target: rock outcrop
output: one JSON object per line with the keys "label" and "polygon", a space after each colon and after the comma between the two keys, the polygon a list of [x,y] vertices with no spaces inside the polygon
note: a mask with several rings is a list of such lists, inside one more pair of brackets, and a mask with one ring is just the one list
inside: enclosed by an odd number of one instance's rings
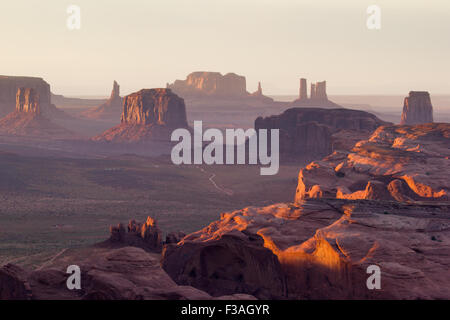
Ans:
{"label": "rock outcrop", "polygon": [[[160,254],[148,252],[140,248],[130,246],[117,248],[101,245],[91,247],[65,250],[48,262],[36,270],[27,272],[13,265],[4,266],[0,268],[0,299],[41,300],[206,300],[214,298],[207,293],[192,287],[177,285],[160,267]],[[78,265],[81,271],[82,286],[81,290],[68,290],[66,284],[69,276],[66,272],[68,265]],[[224,296],[219,299],[255,299],[247,295]]]}
{"label": "rock outcrop", "polygon": [[110,227],[110,235],[109,242],[116,245],[123,246],[133,246],[156,252],[160,252],[162,248],[162,231],[158,228],[156,220],[149,216],[145,223],[140,223],[130,219],[127,229],[121,224]]}
{"label": "rock outcrop", "polygon": [[388,124],[371,114],[363,111],[345,109],[300,108],[291,108],[279,115],[264,118],[260,117],[255,120],[255,130],[264,129],[280,129],[280,153],[281,159],[301,158],[320,158],[333,152],[333,150],[351,148],[356,141],[360,140],[364,136],[368,137],[371,132],[381,125]]}
{"label": "rock outcrop", "polygon": [[175,93],[185,98],[193,96],[212,96],[235,97],[241,97],[247,95],[246,86],[246,78],[233,73],[228,73],[224,75],[218,72],[193,72],[187,76],[186,80],[176,80],[173,84],[169,84],[168,88],[172,89]]}
{"label": "rock outcrop", "polygon": [[[213,296],[229,295],[236,293],[242,293],[249,294],[261,299],[282,298],[285,294],[285,285],[280,265],[275,255],[269,250],[263,246],[263,239],[256,234],[248,235],[241,233],[214,236],[208,232],[215,229],[216,225],[212,224],[206,229],[189,235],[177,244],[166,245],[163,253],[162,268],[180,285],[187,285],[195,287],[207,292]],[[208,234],[207,239],[204,237]]]}
{"label": "rock outcrop", "polygon": [[431,102],[430,96],[428,92],[414,91],[410,91],[408,97],[405,97],[404,102],[403,111],[401,116],[401,120],[400,124],[405,125],[411,125],[427,123],[433,122],[433,108]]}
{"label": "rock outcrop", "polygon": [[169,89],[143,89],[135,93],[129,95],[124,98],[123,109],[121,120],[121,124],[106,131],[102,134],[92,139],[96,141],[127,142],[144,142],[152,140],[161,140],[170,141],[170,135],[173,130],[177,128],[187,128],[186,110],[184,100],[175,94]]}
{"label": "rock outcrop", "polygon": [[329,100],[327,95],[326,88],[326,81],[311,83],[310,90],[310,96],[308,99],[307,90],[307,79],[301,77],[300,81],[299,98],[293,101],[290,105],[294,107],[306,107],[310,106],[332,108],[342,108],[339,105]]}
{"label": "rock outcrop", "polygon": [[[449,204],[430,205],[410,204],[393,204],[370,200],[310,199],[293,204],[277,204],[266,207],[252,207],[222,214],[220,219],[202,230],[187,236],[179,244],[167,246],[163,259],[163,267],[178,284],[191,284],[214,295],[231,289],[235,292],[251,292],[257,297],[268,298],[264,293],[268,292],[289,299],[448,299],[450,295],[450,279],[448,270],[450,242]],[[381,290],[369,290],[366,284],[368,277],[367,268],[374,265],[381,269]]]}
{"label": "rock outcrop", "polygon": [[167,88],[171,89],[177,94],[185,99],[196,101],[201,100],[209,100],[219,101],[228,100],[245,101],[249,103],[266,104],[270,105],[274,102],[272,98],[263,95],[261,84],[259,81],[257,91],[253,93],[247,92],[246,85],[246,77],[232,73],[228,73],[224,75],[218,72],[193,72],[187,76],[186,80],[177,80],[172,84],[167,84]]}
{"label": "rock outcrop", "polygon": [[0,116],[4,116],[14,111],[16,106],[16,95],[19,88],[27,88],[34,89],[37,95],[39,95],[40,103],[43,107],[51,104],[50,91],[50,85],[41,78],[29,77],[1,76],[0,77]]}
{"label": "rock outcrop", "polygon": [[33,89],[35,93],[39,98],[40,113],[50,120],[59,119],[68,119],[71,117],[62,110],[55,107],[51,102],[51,98],[50,85],[41,78],[27,77],[0,76],[0,117],[8,115],[16,110],[16,96],[19,88],[24,88]]}
{"label": "rock outcrop", "polygon": [[104,103],[99,106],[85,112],[82,115],[89,118],[106,119],[104,118],[111,119],[115,119],[119,120],[121,115],[123,111],[123,100],[120,96],[120,87],[118,83],[114,80],[112,91],[109,99]]}
{"label": "rock outcrop", "polygon": [[303,199],[315,198],[368,199],[406,202],[423,201],[447,201],[450,190],[450,178],[447,173],[450,172],[450,124],[429,123],[415,126],[381,126],[368,139],[357,142],[351,151],[338,151],[320,161],[314,161],[300,171],[296,196],[296,201],[300,203]]}
{"label": "rock outcrop", "polygon": [[52,122],[47,116],[54,106],[46,104],[47,98],[44,98],[44,104],[40,95],[35,89],[29,88],[18,88],[16,94],[16,110],[0,120],[0,134],[12,136],[26,136],[36,138],[42,138],[46,139],[51,138],[67,138],[73,136],[73,133],[66,129]]}

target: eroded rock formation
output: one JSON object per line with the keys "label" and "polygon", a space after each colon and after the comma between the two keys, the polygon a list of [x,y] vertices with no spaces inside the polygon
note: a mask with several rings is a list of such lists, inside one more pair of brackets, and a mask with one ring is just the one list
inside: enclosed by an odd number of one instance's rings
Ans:
{"label": "eroded rock formation", "polygon": [[448,172],[450,172],[450,124],[444,124],[430,123],[416,126],[382,126],[373,133],[368,140],[363,140],[357,143],[351,151],[338,151],[320,161],[314,161],[300,171],[296,196],[297,203],[309,198],[323,198],[362,199],[402,201],[447,201],[450,190]]}
{"label": "eroded rock formation", "polygon": [[433,122],[433,108],[431,102],[430,96],[428,92],[414,91],[409,92],[409,96],[404,99],[404,103],[402,115],[400,124],[412,125]]}
{"label": "eroded rock formation", "polygon": [[[180,243],[166,245],[163,254],[163,268],[179,285],[190,285],[205,291],[214,296],[228,295],[236,293],[243,293],[252,295],[262,299],[280,298],[285,296],[285,285],[280,265],[275,255],[263,246],[263,239],[256,234],[248,235],[241,233],[213,236],[209,234],[207,242],[203,237],[207,231],[203,230],[185,237]],[[211,225],[208,230],[213,230],[216,225]]]}
{"label": "eroded rock formation", "polygon": [[[448,275],[449,256],[445,254],[450,248],[449,205],[393,204],[370,200],[361,201],[336,199],[309,199],[294,204],[277,204],[262,208],[252,207],[222,214],[220,220],[214,222],[204,229],[190,235],[178,244],[169,246],[163,258],[163,266],[178,284],[188,283],[215,295],[232,288],[236,292],[252,292],[257,296],[268,298],[263,293],[282,294],[281,298],[300,299],[448,299],[450,295],[450,281]],[[382,276],[382,290],[369,290],[367,286],[367,267],[373,265],[380,267]],[[250,252],[261,252],[265,248],[271,253],[257,256]],[[267,289],[259,292],[256,288]]]}
{"label": "eroded rock formation", "polygon": [[99,106],[87,111],[82,114],[89,118],[106,118],[119,119],[123,111],[123,100],[120,96],[120,87],[118,83],[114,80],[112,91],[109,99],[104,103]]}
{"label": "eroded rock formation", "polygon": [[[0,268],[0,299],[67,300],[199,300],[214,299],[211,295],[193,287],[177,285],[160,267],[160,254],[148,252],[140,248],[128,246],[117,248],[103,244],[85,248],[69,249],[64,251],[36,270],[27,272],[13,265],[4,266]],[[68,275],[66,271],[68,265],[78,265],[81,271],[82,290],[68,290],[66,284]],[[220,297],[220,299],[255,299],[247,295],[233,295],[231,296]]]}
{"label": "eroded rock formation", "polygon": [[280,149],[281,159],[285,159],[301,157],[306,158],[313,158],[322,157],[331,153],[333,150],[349,148],[362,137],[367,136],[380,125],[388,124],[371,114],[363,111],[344,109],[300,108],[292,108],[287,110],[280,115],[263,118],[261,117],[255,120],[255,129],[280,129]]}
{"label": "eroded rock formation", "polygon": [[169,141],[171,132],[176,128],[188,128],[184,100],[175,94],[169,89],[143,89],[135,93],[129,95],[124,98],[123,109],[121,120],[121,124],[108,130],[101,135],[93,138],[93,140],[98,141],[127,142],[145,142],[146,140],[159,139]]}
{"label": "eroded rock formation", "polygon": [[16,94],[16,110],[0,120],[0,133],[5,135],[18,136],[25,136],[39,138],[65,138],[70,137],[74,134],[69,131],[52,122],[48,117],[56,107],[52,105],[46,104],[48,99],[44,98],[44,104],[39,92],[32,88],[18,88]]}
{"label": "eroded rock formation", "polygon": [[224,75],[218,72],[193,72],[187,76],[186,80],[176,80],[173,84],[169,84],[168,87],[176,93],[184,98],[195,96],[213,96],[236,97],[241,97],[247,95],[246,86],[246,78],[233,73],[228,73]]}
{"label": "eroded rock formation", "polygon": [[149,216],[145,223],[140,223],[130,219],[127,229],[121,224],[110,227],[110,236],[109,241],[114,244],[122,246],[133,246],[156,252],[161,251],[162,245],[162,234],[160,229],[158,228],[156,220]]}
{"label": "eroded rock formation", "polygon": [[40,104],[43,106],[51,105],[50,94],[50,85],[41,78],[29,77],[1,76],[0,77],[0,116],[4,116],[14,111],[16,106],[16,96],[19,88],[25,88],[34,89],[34,91],[39,97]]}
{"label": "eroded rock formation", "polygon": [[290,105],[293,106],[314,106],[332,108],[339,108],[340,106],[336,104],[329,100],[327,95],[326,88],[326,81],[311,83],[310,88],[310,96],[308,99],[307,90],[307,81],[305,78],[301,78],[300,81],[299,98],[293,101]]}

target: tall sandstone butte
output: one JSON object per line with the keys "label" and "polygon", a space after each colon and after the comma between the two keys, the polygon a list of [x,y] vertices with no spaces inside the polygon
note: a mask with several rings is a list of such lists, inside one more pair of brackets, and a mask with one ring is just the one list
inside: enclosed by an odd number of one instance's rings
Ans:
{"label": "tall sandstone butte", "polygon": [[124,97],[123,108],[123,112],[121,118],[121,124],[106,131],[102,134],[93,138],[93,140],[98,141],[129,142],[145,142],[145,140],[155,138],[167,140],[170,136],[171,131],[176,128],[186,128],[188,127],[184,100],[175,94],[170,89],[158,88],[156,89],[143,89]]}
{"label": "tall sandstone butte", "polygon": [[15,96],[16,98],[16,109],[0,120],[0,133],[2,134],[14,136],[32,136],[36,138],[65,138],[73,136],[73,133],[59,126],[51,121],[47,116],[57,110],[56,107],[48,103],[46,96],[44,99],[44,103],[42,103],[42,98],[37,90],[32,88],[18,88]]}
{"label": "tall sandstone butte", "polygon": [[405,125],[412,125],[417,124],[428,123],[433,122],[433,108],[431,103],[430,94],[424,91],[410,91],[408,97],[405,97],[404,102],[403,110],[400,124]]}
{"label": "tall sandstone butte", "polygon": [[47,105],[51,105],[51,100],[50,85],[45,81],[42,78],[30,77],[2,76],[0,76],[0,116],[4,116],[14,111],[16,104],[16,96],[18,88],[27,88],[34,89],[39,96],[41,106]]}

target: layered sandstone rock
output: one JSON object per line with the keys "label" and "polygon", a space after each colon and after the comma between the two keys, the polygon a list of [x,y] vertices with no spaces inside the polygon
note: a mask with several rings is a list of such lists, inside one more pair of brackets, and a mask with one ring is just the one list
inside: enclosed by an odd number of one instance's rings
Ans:
{"label": "layered sandstone rock", "polygon": [[255,105],[259,106],[264,105],[272,105],[275,101],[271,98],[263,95],[262,90],[261,83],[258,83],[258,89],[253,93],[247,92],[246,85],[246,77],[232,73],[228,73],[224,75],[218,72],[193,72],[187,76],[186,80],[177,80],[172,84],[167,83],[167,88],[171,89],[177,94],[184,98],[189,100],[191,105],[198,106],[202,106],[204,102],[209,106],[213,106],[218,103],[221,106],[228,105],[232,106]]}
{"label": "layered sandstone rock", "polygon": [[4,116],[14,111],[16,104],[16,95],[19,88],[27,88],[34,89],[37,95],[39,95],[40,103],[43,107],[51,104],[50,91],[50,85],[41,78],[29,77],[1,76],[0,77],[0,116]]}
{"label": "layered sandstone rock", "polygon": [[169,84],[168,87],[176,93],[184,98],[195,96],[212,96],[235,97],[241,97],[247,95],[246,86],[246,78],[233,73],[228,73],[224,75],[218,72],[193,72],[187,76],[186,80],[176,80],[173,84]]}
{"label": "layered sandstone rock", "polygon": [[51,121],[48,116],[56,106],[46,104],[48,99],[44,98],[44,104],[40,95],[35,89],[29,88],[18,88],[16,95],[16,110],[0,120],[0,134],[16,136],[25,136],[39,138],[67,138],[73,136],[73,133],[58,125]]}
{"label": "layered sandstone rock", "polygon": [[[278,204],[260,208],[252,207],[222,214],[220,219],[202,230],[187,236],[178,244],[167,247],[163,260],[163,266],[178,284],[189,283],[214,295],[231,288],[237,292],[253,292],[257,297],[260,292],[255,288],[266,289],[273,294],[282,294],[277,298],[303,299],[448,299],[450,295],[450,281],[448,275],[450,236],[448,214],[450,205],[390,204],[371,200],[309,199],[295,204]],[[369,290],[366,284],[368,276],[367,269],[371,264],[381,268],[381,290]],[[260,252],[266,248],[273,256],[266,254],[258,256],[252,253],[259,247]]]}
{"label": "layered sandstone rock", "polygon": [[29,284],[27,281],[27,272],[19,267],[11,264],[4,265],[0,269],[0,300],[29,300],[31,297],[31,292]]}
{"label": "layered sandstone rock", "polygon": [[326,81],[311,83],[310,88],[310,96],[308,99],[307,90],[307,80],[301,77],[300,81],[299,98],[293,101],[290,105],[295,107],[295,106],[299,107],[310,106],[324,107],[331,108],[340,108],[341,106],[329,100],[327,95],[326,88]]}
{"label": "layered sandstone rock", "polygon": [[351,151],[338,151],[320,161],[316,161],[303,168],[299,173],[296,202],[309,198],[376,199],[376,200],[407,201],[447,201],[450,190],[449,178],[447,174],[450,170],[450,124],[429,124],[410,126],[383,126],[377,129],[368,140],[363,140],[357,143]]}
{"label": "layered sandstone rock", "polygon": [[[36,270],[30,272],[26,272],[12,265],[0,267],[0,299],[61,300],[197,300],[214,299],[207,293],[192,287],[177,285],[160,267],[160,254],[152,253],[136,247],[124,247],[116,248],[102,244],[93,247],[65,250]],[[68,290],[66,284],[69,275],[66,272],[68,265],[78,265],[81,271],[82,290]],[[255,299],[247,295],[234,295],[219,298],[232,299]]]}
{"label": "layered sandstone rock", "polygon": [[155,220],[149,216],[145,223],[140,223],[130,219],[128,226],[127,231],[122,224],[110,227],[110,236],[109,241],[114,244],[122,246],[131,246],[140,247],[146,250],[149,250],[157,252],[161,251],[162,245],[162,231],[158,228],[156,220]]}
{"label": "layered sandstone rock", "polygon": [[349,140],[353,144],[362,137],[367,136],[379,126],[387,123],[382,121],[372,114],[362,111],[342,109],[302,108],[291,108],[277,116],[272,116],[264,118],[260,117],[255,120],[255,129],[280,129],[280,151],[281,157],[285,159],[301,157],[306,158],[319,158],[329,154],[334,150],[349,147]]}
{"label": "layered sandstone rock", "polygon": [[281,298],[286,294],[285,284],[279,262],[274,254],[263,246],[263,239],[256,234],[248,235],[239,232],[222,235],[215,235],[209,234],[205,237],[209,230],[215,230],[216,226],[214,224],[205,229],[189,235],[177,244],[166,245],[164,249],[162,268],[180,285],[189,285],[207,292],[213,296],[229,295],[236,293],[243,293],[252,295],[262,299]]}
{"label": "layered sandstone rock", "polygon": [[109,99],[104,103],[99,106],[87,111],[82,114],[89,118],[103,118],[120,119],[123,109],[123,100],[120,96],[120,87],[118,83],[114,80],[112,91]]}
{"label": "layered sandstone rock", "polygon": [[93,138],[93,140],[98,141],[127,142],[145,142],[146,140],[159,139],[169,141],[171,132],[177,128],[187,128],[186,110],[184,100],[175,94],[169,89],[143,89],[135,93],[129,95],[124,98],[123,107],[123,111],[121,119],[121,124],[108,130],[101,135]]}
{"label": "layered sandstone rock", "polygon": [[433,108],[431,102],[430,96],[428,92],[413,91],[409,92],[409,96],[404,99],[404,103],[402,115],[400,124],[412,125],[433,122]]}
{"label": "layered sandstone rock", "polygon": [[308,99],[307,90],[307,79],[303,78],[301,78],[300,81],[299,96],[299,100],[303,101]]}

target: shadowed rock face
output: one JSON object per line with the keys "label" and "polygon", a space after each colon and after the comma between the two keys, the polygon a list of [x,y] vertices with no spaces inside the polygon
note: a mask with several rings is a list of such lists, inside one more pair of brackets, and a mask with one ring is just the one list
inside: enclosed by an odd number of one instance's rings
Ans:
{"label": "shadowed rock face", "polygon": [[28,88],[33,89],[39,97],[41,105],[51,105],[50,94],[50,85],[41,78],[27,77],[4,76],[0,76],[0,116],[4,116],[14,111],[16,104],[16,95],[19,88]]}
{"label": "shadowed rock face", "polygon": [[144,89],[124,97],[123,107],[123,111],[121,119],[121,124],[106,131],[102,134],[92,139],[96,141],[129,142],[144,142],[155,139],[169,141],[171,132],[177,128],[188,128],[187,122],[185,105],[184,100],[175,94],[169,89]]}
{"label": "shadowed rock face", "polygon": [[336,152],[322,160],[313,162],[304,168],[300,170],[296,195],[296,202],[309,198],[323,198],[362,199],[401,201],[447,201],[450,189],[448,172],[450,172],[450,124],[429,123],[415,126],[383,126],[377,129],[368,140],[363,140],[355,144],[351,151],[342,151]]}
{"label": "shadowed rock face", "polygon": [[40,114],[40,98],[38,93],[34,89],[30,88],[18,88],[16,96],[16,110],[19,112]]}
{"label": "shadowed rock face", "polygon": [[246,86],[246,81],[245,77],[232,73],[224,75],[218,72],[193,72],[187,76],[186,80],[177,80],[172,84],[168,84],[168,87],[181,96],[185,98],[193,96],[209,96],[238,97],[247,95]]}
{"label": "shadowed rock face", "polygon": [[412,125],[433,122],[433,110],[429,93],[428,92],[410,91],[409,96],[404,99],[404,103],[402,115],[400,124]]}
{"label": "shadowed rock face", "polygon": [[73,135],[70,131],[63,128],[52,122],[48,117],[49,115],[56,114],[60,111],[53,105],[43,103],[40,94],[34,88],[18,88],[16,95],[16,110],[0,120],[0,133],[7,135],[36,137],[37,138],[66,138]]}
{"label": "shadowed rock face", "polygon": [[360,140],[362,136],[367,135],[378,127],[387,123],[382,121],[372,114],[362,111],[343,109],[299,108],[291,108],[277,116],[272,116],[264,118],[260,117],[255,120],[255,129],[280,129],[280,153],[283,158],[296,157],[322,157],[331,153],[333,150],[347,147],[348,141],[356,140]]}

